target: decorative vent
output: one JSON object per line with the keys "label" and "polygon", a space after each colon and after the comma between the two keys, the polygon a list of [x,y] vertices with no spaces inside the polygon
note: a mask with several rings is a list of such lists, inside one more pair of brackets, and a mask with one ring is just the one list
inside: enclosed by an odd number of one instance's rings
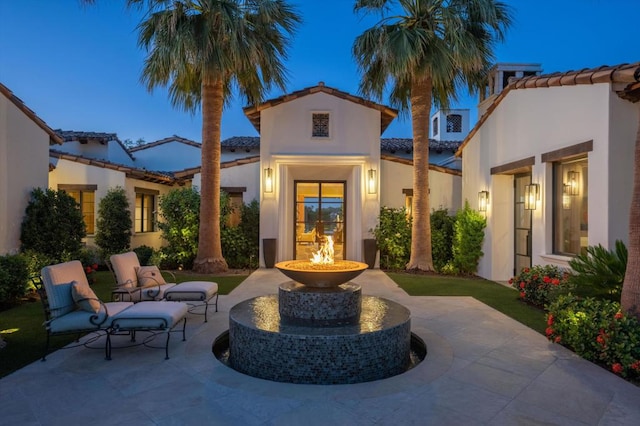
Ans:
{"label": "decorative vent", "polygon": [[312,118],[312,137],[317,138],[326,138],[330,137],[329,131],[329,127],[330,113],[313,113]]}
{"label": "decorative vent", "polygon": [[449,114],[451,115],[447,115],[447,132],[450,133],[458,133],[462,132],[462,116],[458,114]]}

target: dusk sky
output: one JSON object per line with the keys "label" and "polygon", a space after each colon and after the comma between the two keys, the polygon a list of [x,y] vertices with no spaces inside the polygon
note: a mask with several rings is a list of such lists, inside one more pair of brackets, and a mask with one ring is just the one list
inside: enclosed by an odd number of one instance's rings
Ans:
{"label": "dusk sky", "polygon": [[[79,0],[0,0],[0,81],[54,129],[116,133],[121,140],[142,138],[148,142],[175,135],[201,141],[201,121],[199,112],[194,116],[171,107],[165,90],[159,88],[150,94],[139,82],[145,52],[137,46],[136,27],[142,15],[124,8],[124,0],[98,0],[94,6],[81,6]],[[496,46],[496,62],[540,63],[545,73],[640,61],[640,0],[506,0],[513,7],[514,21],[505,43]],[[354,38],[374,24],[376,18],[353,15],[353,0],[293,0],[304,20],[294,39],[287,64],[290,75],[286,93],[315,85],[321,80],[328,86],[358,95],[359,74],[351,53]],[[242,112],[243,101],[237,97],[223,114],[222,139],[234,136],[257,136],[256,132]],[[396,119],[382,137],[411,137],[410,119]],[[459,102],[451,106],[471,109],[474,121],[477,98],[462,96]],[[274,90],[268,98],[280,96],[283,92]]]}

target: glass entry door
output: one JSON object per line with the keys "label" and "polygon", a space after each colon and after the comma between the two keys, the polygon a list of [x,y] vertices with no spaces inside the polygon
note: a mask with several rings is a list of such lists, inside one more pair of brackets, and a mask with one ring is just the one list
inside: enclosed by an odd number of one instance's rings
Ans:
{"label": "glass entry door", "polygon": [[313,253],[317,251],[321,243],[325,241],[325,236],[331,236],[334,242],[334,258],[342,261],[345,244],[345,188],[346,182],[316,181],[295,181],[295,216],[295,259],[310,259]]}
{"label": "glass entry door", "polygon": [[514,199],[515,203],[514,208],[515,215],[514,220],[514,233],[515,237],[514,246],[514,263],[514,275],[519,274],[523,268],[531,268],[532,237],[531,239],[532,216],[531,210],[525,210],[525,186],[531,184],[531,174],[514,175]]}

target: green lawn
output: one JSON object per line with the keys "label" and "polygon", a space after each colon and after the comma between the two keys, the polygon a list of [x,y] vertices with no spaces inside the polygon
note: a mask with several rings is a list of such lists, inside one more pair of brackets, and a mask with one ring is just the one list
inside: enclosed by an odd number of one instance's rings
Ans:
{"label": "green lawn", "polygon": [[413,296],[471,296],[514,319],[543,334],[546,327],[545,316],[544,312],[520,301],[518,296],[518,292],[511,288],[483,279],[446,276],[409,274],[400,272],[388,274],[395,282],[409,294]]}
{"label": "green lawn", "polygon": [[[4,377],[14,371],[38,359],[42,356],[46,339],[46,334],[43,326],[44,316],[41,302],[34,299],[8,310],[0,312],[0,332],[7,343],[7,347],[0,351],[0,377]],[[175,271],[177,283],[192,280],[215,281],[219,286],[219,294],[224,295],[228,294],[244,280],[248,275],[233,275],[222,276],[198,275],[189,272]],[[96,283],[92,286],[98,297],[104,301],[109,301],[114,283],[112,276],[107,270],[95,273]],[[74,335],[53,337],[51,343],[51,349],[57,349],[73,341]],[[172,278],[168,275],[164,275],[168,282]]]}

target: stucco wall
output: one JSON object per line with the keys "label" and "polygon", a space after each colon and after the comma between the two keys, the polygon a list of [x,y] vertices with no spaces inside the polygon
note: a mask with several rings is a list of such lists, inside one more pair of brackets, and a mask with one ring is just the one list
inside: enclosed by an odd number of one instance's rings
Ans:
{"label": "stucco wall", "polygon": [[[293,256],[293,181],[298,180],[345,180],[348,200],[346,219],[345,258],[362,261],[362,239],[371,237],[369,230],[375,227],[380,205],[380,187],[374,195],[365,192],[365,175],[368,169],[377,170],[377,176],[380,180],[380,111],[321,92],[305,96],[261,111],[261,164],[274,170],[275,188],[272,194],[261,193],[261,215],[260,232],[261,238],[277,238],[277,260],[285,260]],[[312,112],[330,112],[330,138],[311,138]],[[259,260],[263,262],[262,252]],[[261,175],[261,189],[263,184]]]}
{"label": "stucco wall", "polygon": [[541,200],[538,209],[533,212],[532,229],[532,261],[533,265],[551,263],[566,267],[569,257],[553,255],[553,200],[552,163],[541,163],[541,154],[593,140],[593,151],[588,153],[589,171],[589,222],[588,245],[602,244],[609,247],[625,232],[619,222],[627,223],[629,199],[612,181],[620,183],[631,179],[628,156],[631,151],[624,141],[634,142],[637,118],[631,118],[637,107],[618,99],[607,84],[596,84],[517,90],[510,92],[473,137],[463,151],[463,200],[468,199],[472,207],[477,209],[477,193],[487,189],[490,193],[490,202],[486,213],[488,226],[478,273],[483,277],[496,280],[507,280],[513,273],[513,176],[490,175],[491,168],[535,156],[535,164],[532,169],[532,182],[540,184]]}
{"label": "stucco wall", "polygon": [[200,148],[177,141],[172,141],[145,149],[134,151],[133,155],[135,159],[135,166],[139,168],[145,168],[149,170],[162,171],[173,171],[196,167],[201,165],[201,150]]}
{"label": "stucco wall", "polygon": [[0,94],[0,255],[19,251],[20,245],[20,230],[25,210],[30,198],[31,191],[35,188],[47,188],[49,135],[4,96]]}
{"label": "stucco wall", "polygon": [[[403,189],[413,189],[413,167],[409,165],[403,164],[397,162],[381,160],[381,179],[380,183],[381,191],[381,206],[397,208],[405,207],[405,196]],[[461,177],[456,175],[430,170],[429,174],[430,190],[430,205],[432,209],[446,208],[450,214],[455,214],[460,207],[462,183]]]}

